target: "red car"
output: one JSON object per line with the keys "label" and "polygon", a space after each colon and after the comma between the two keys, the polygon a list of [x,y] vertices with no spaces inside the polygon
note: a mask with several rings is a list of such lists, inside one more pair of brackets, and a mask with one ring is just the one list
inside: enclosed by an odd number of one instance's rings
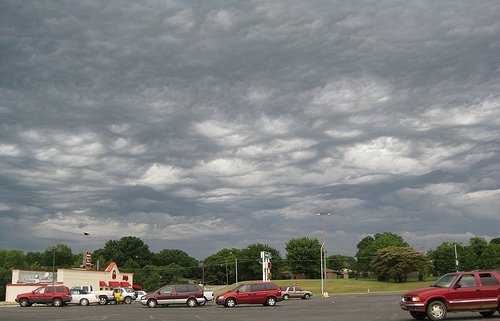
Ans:
{"label": "red car", "polygon": [[444,275],[437,280],[431,287],[412,291],[403,295],[400,301],[400,306],[403,310],[407,310],[414,319],[422,320],[427,317],[434,321],[443,320],[448,312],[469,311],[476,311],[485,316],[491,316],[499,309],[500,291],[500,271],[473,271],[471,272],[463,272],[451,273]]}
{"label": "red car", "polygon": [[61,285],[55,286],[42,286],[31,292],[19,294],[16,297],[15,301],[19,303],[21,307],[27,307],[33,304],[44,304],[51,305],[57,307],[63,306],[65,304],[70,302],[72,298],[69,288]]}
{"label": "red car", "polygon": [[233,307],[238,304],[262,304],[266,306],[274,306],[277,302],[282,300],[281,291],[277,285],[271,282],[256,282],[254,283],[247,283],[239,285],[233,289],[217,297],[215,301],[218,305],[222,305],[226,307]]}

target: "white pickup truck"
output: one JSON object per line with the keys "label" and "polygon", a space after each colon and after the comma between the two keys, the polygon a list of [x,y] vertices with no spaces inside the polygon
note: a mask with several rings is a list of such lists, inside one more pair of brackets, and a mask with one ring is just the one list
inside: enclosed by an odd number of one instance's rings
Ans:
{"label": "white pickup truck", "polygon": [[136,294],[134,290],[130,287],[117,287],[112,290],[93,290],[92,285],[75,285],[69,290],[76,289],[81,289],[86,291],[92,294],[98,295],[99,299],[99,304],[104,305],[108,303],[114,304],[117,303],[115,298],[114,291],[120,292],[123,299],[122,303],[123,302],[127,304],[131,304],[136,298]]}
{"label": "white pickup truck", "polygon": [[109,302],[114,302],[115,298],[112,290],[93,290],[92,286],[90,285],[76,285],[70,288],[70,290],[84,290],[89,293],[96,294],[99,298],[99,303],[100,305],[104,305],[108,303]]}

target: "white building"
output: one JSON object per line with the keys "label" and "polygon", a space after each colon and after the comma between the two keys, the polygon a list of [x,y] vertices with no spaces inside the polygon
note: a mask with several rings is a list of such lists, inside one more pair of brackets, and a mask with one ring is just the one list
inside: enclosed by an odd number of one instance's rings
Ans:
{"label": "white building", "polygon": [[16,294],[30,292],[42,285],[58,284],[62,284],[70,288],[73,286],[86,284],[90,285],[97,290],[109,290],[115,287],[134,287],[134,289],[139,289],[142,287],[133,284],[133,273],[121,273],[116,263],[112,261],[104,271],[95,271],[82,268],[58,269],[56,273],[40,271],[12,270],[12,283],[6,285],[6,302],[15,302]]}

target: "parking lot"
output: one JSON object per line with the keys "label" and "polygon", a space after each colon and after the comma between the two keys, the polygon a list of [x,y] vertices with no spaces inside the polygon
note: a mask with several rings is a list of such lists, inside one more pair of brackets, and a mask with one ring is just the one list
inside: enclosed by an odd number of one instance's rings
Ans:
{"label": "parking lot", "polygon": [[[149,321],[153,320],[192,321],[233,321],[237,320],[246,321],[278,320],[295,321],[329,321],[333,320],[350,321],[362,321],[413,320],[408,313],[399,308],[399,294],[367,294],[365,295],[343,295],[332,298],[322,298],[314,297],[309,300],[294,299],[280,302],[274,307],[265,307],[261,305],[243,305],[232,308],[225,308],[212,303],[200,307],[190,308],[184,306],[148,308],[143,306],[139,303],[99,306],[66,306],[59,308],[43,306],[37,306],[22,308],[17,305],[6,305],[0,307],[0,320],[17,321],[32,321],[36,320],[67,321],[71,320],[78,321]],[[486,320],[477,313],[450,313],[445,320],[458,320],[462,321],[481,320]],[[500,320],[500,316],[496,314],[488,320]]]}

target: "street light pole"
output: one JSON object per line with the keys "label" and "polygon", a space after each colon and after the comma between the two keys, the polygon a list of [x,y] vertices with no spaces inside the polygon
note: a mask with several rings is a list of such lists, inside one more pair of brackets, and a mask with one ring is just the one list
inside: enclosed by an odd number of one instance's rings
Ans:
{"label": "street light pole", "polygon": [[323,270],[324,272],[323,263],[323,254],[324,244],[323,242],[320,248],[320,271],[321,287],[321,291],[323,297],[324,295],[324,285]]}
{"label": "street light pole", "polygon": [[53,247],[53,252],[52,273],[52,286],[54,286],[55,280],[55,247]]}
{"label": "street light pole", "polygon": [[[323,242],[320,249],[320,270],[321,278],[322,296],[325,297],[324,284],[324,279],[327,279],[326,263],[325,242]],[[331,216],[331,214],[327,212],[319,212],[315,214],[318,216],[323,217]],[[324,234],[326,234],[326,225],[322,219],[323,222]]]}
{"label": "street light pole", "polygon": [[228,272],[227,257],[225,261],[226,276],[226,285],[228,285]]}
{"label": "street light pole", "polygon": [[235,283],[238,283],[238,261],[235,255],[231,252],[229,253],[234,257],[235,261]]}

